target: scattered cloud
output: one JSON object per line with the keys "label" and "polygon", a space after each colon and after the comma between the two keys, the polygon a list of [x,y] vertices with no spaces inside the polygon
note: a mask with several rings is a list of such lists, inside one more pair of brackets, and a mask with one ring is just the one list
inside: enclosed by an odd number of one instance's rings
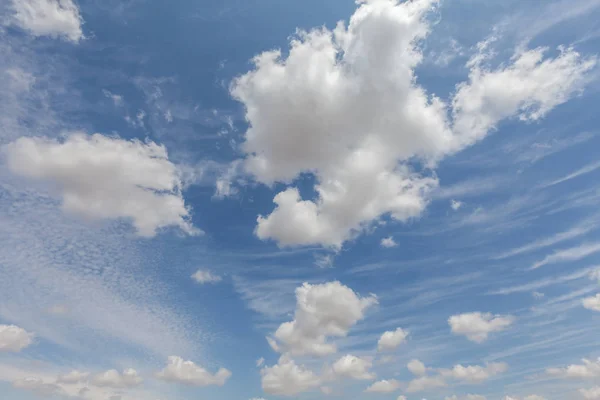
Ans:
{"label": "scattered cloud", "polygon": [[585,298],[583,301],[583,304],[585,308],[593,311],[597,311],[600,312],[600,294],[595,295],[597,296]]}
{"label": "scattered cloud", "polygon": [[488,339],[489,334],[502,331],[506,329],[512,325],[514,321],[514,317],[510,316],[494,315],[490,313],[473,312],[451,316],[448,320],[451,330],[454,334],[466,336],[471,342],[482,343]]}
{"label": "scattered cloud", "polygon": [[138,374],[136,370],[129,368],[120,373],[116,370],[112,369],[95,375],[91,378],[91,383],[96,386],[103,387],[107,387],[119,389],[120,388],[129,388],[137,386],[141,384],[143,380]]}
{"label": "scattered cloud", "polygon": [[465,383],[474,384],[478,384],[483,382],[498,374],[505,372],[508,367],[505,363],[491,363],[484,366],[475,365],[471,366],[456,365],[451,369],[445,370],[441,370],[440,374],[445,377],[454,379]]}
{"label": "scattered cloud", "polygon": [[595,361],[587,359],[583,359],[581,364],[575,364],[569,365],[564,368],[548,368],[546,371],[549,375],[554,376],[561,378],[582,379],[595,379],[600,378],[600,358]]}
{"label": "scattered cloud", "polygon": [[342,377],[346,377],[358,380],[370,380],[375,379],[376,375],[368,370],[372,367],[372,361],[365,358],[361,358],[351,355],[345,355],[336,361],[332,366],[332,370],[335,375]]}
{"label": "scattered cloud", "polygon": [[401,386],[400,382],[394,379],[389,380],[381,380],[374,383],[367,388],[364,392],[373,393],[391,393],[398,390]]}
{"label": "scattered cloud", "polygon": [[342,337],[346,335],[349,329],[364,317],[364,312],[370,307],[377,304],[376,296],[360,297],[351,289],[336,281],[322,284],[313,285],[306,283],[296,289],[296,308],[293,321],[281,324],[275,333],[271,343],[277,351],[289,352],[294,355],[309,355],[322,356],[336,352],[336,345],[328,342],[327,337]]}
{"label": "scattered cloud", "polygon": [[0,325],[0,352],[19,352],[32,344],[34,336],[33,334],[28,332],[21,328],[14,325]]}
{"label": "scattered cloud", "polygon": [[414,375],[417,376],[422,376],[426,374],[427,370],[426,366],[419,360],[416,359],[412,359],[407,365],[408,370]]}
{"label": "scattered cloud", "polygon": [[21,138],[2,148],[10,170],[16,175],[50,183],[61,192],[65,211],[93,219],[110,218],[123,218],[131,220],[139,235],[152,238],[161,227],[177,226],[186,233],[193,234],[198,232],[190,222],[190,210],[186,207],[181,192],[181,182],[177,167],[169,161],[166,149],[152,142],[129,141],[96,134],[90,136],[75,132],[62,141],[44,138]]}
{"label": "scattered cloud", "polygon": [[470,68],[468,81],[459,84],[449,104],[426,92],[415,80],[415,69],[423,58],[420,43],[432,28],[426,16],[439,2],[435,0],[419,0],[408,2],[385,0],[361,2],[346,28],[342,22],[333,30],[322,28],[307,32],[301,31],[291,40],[289,53],[285,58],[279,50],[265,52],[255,57],[253,70],[235,79],[231,87],[232,96],[244,104],[249,125],[243,146],[246,170],[260,182],[270,185],[275,182],[291,183],[295,177],[307,172],[315,174],[317,200],[304,200],[296,187],[289,187],[274,196],[275,208],[270,215],[258,217],[255,233],[261,240],[273,239],[281,246],[319,245],[338,248],[385,215],[397,221],[406,221],[420,216],[427,205],[429,193],[439,184],[427,169],[419,171],[409,167],[408,160],[416,157],[433,164],[446,155],[459,151],[483,138],[503,119],[514,117],[527,121],[539,120],[552,109],[580,92],[596,59],[584,59],[571,48],[562,48],[556,58],[545,58],[546,49],[521,50],[507,63],[494,70],[482,65],[486,57],[476,56],[466,65]]}
{"label": "scattered cloud", "polygon": [[53,397],[51,396],[59,395],[63,393],[61,387],[53,383],[45,383],[42,379],[34,377],[29,377],[23,379],[15,380],[13,383],[13,387],[19,389],[30,391],[40,396],[47,397]]}
{"label": "scattered cloud", "polygon": [[174,356],[170,356],[166,367],[161,371],[156,374],[157,378],[165,381],[195,386],[207,386],[212,385],[223,386],[232,375],[230,371],[224,368],[220,368],[214,375],[205,369],[191,361],[185,361],[180,357]]}
{"label": "scattered cloud", "polygon": [[451,207],[454,211],[458,211],[462,206],[464,204],[460,201],[455,200],[451,200]]}
{"label": "scattered cloud", "polygon": [[596,400],[600,399],[600,386],[598,386],[588,389],[580,389],[579,391],[583,398],[587,400]]}
{"label": "scattered cloud", "polygon": [[389,351],[394,350],[401,344],[405,342],[409,334],[409,332],[401,328],[398,328],[394,331],[388,331],[383,333],[380,338],[378,342],[378,351]]}
{"label": "scattered cloud", "polygon": [[191,277],[192,279],[198,283],[203,284],[219,283],[222,279],[219,275],[215,275],[211,272],[207,270],[197,270]]}
{"label": "scattered cloud", "polygon": [[57,38],[61,38],[76,43],[83,39],[82,25],[83,21],[81,17],[79,9],[73,0],[12,0],[13,20],[14,23],[34,36],[47,36]]}
{"label": "scattered cloud", "polygon": [[302,366],[297,365],[293,360],[284,355],[279,360],[277,364],[271,367],[266,367],[261,370],[262,380],[262,387],[265,392],[273,395],[294,396],[300,393],[314,389],[321,385],[321,379],[313,372]]}
{"label": "scattered cloud", "polygon": [[410,381],[407,387],[406,392],[411,393],[426,391],[432,389],[439,388],[448,386],[443,376],[437,375],[439,376],[422,376],[414,379]]}
{"label": "scattered cloud", "polygon": [[397,244],[392,236],[384,238],[383,238],[380,243],[381,247],[388,248],[396,247],[399,244]]}

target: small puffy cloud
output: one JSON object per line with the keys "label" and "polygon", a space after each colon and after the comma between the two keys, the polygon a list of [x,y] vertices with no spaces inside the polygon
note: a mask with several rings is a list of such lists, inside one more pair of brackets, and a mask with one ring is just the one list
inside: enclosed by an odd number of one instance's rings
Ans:
{"label": "small puffy cloud", "polygon": [[207,386],[212,385],[223,386],[231,376],[231,372],[225,368],[221,368],[213,375],[205,369],[191,361],[185,361],[180,357],[174,356],[170,356],[166,367],[161,371],[156,374],[156,378],[166,381],[185,384],[195,386]]}
{"label": "small puffy cloud", "polygon": [[123,105],[123,98],[121,95],[115,94],[105,89],[101,92],[103,92],[104,96],[112,101],[115,107],[119,107],[119,106]]}
{"label": "small puffy cloud", "polygon": [[[300,32],[290,40],[289,51],[271,50],[255,56],[253,70],[233,80],[231,95],[244,105],[249,126],[242,149],[245,154],[244,167],[257,181],[269,185],[278,182],[290,185],[274,197],[275,208],[270,214],[258,216],[255,233],[260,239],[276,241],[280,246],[319,245],[336,248],[365,231],[384,216],[402,222],[419,217],[427,206],[430,192],[439,184],[430,169],[416,170],[409,160],[419,159],[433,167],[436,162],[481,140],[504,119],[516,117],[527,121],[538,120],[555,107],[567,101],[582,89],[595,62],[593,58],[585,59],[572,49],[564,49],[554,58],[545,56],[545,49],[520,50],[507,62],[494,69],[484,66],[485,57],[479,54],[467,65],[470,71],[468,80],[460,84],[448,103],[429,93],[417,82],[416,71],[423,58],[423,40],[434,27],[427,14],[439,4],[439,0],[380,1],[360,1],[348,24],[340,23],[333,29],[322,28]],[[293,180],[304,173],[313,173],[317,199],[303,199]]]}
{"label": "small puffy cloud", "polygon": [[595,361],[587,359],[582,359],[582,364],[573,364],[568,366],[564,368],[549,368],[545,371],[550,375],[562,378],[579,379],[595,379],[600,378],[600,357]]}
{"label": "small puffy cloud", "polygon": [[198,283],[203,284],[207,284],[220,282],[223,279],[219,276],[214,274],[207,270],[198,270],[190,277]]}
{"label": "small puffy cloud", "polygon": [[42,379],[34,377],[30,377],[22,379],[16,380],[12,382],[13,388],[20,389],[30,391],[40,396],[46,397],[50,397],[62,394],[63,392],[60,386],[53,383],[45,383]]}
{"label": "small puffy cloud", "polygon": [[536,395],[529,395],[524,398],[524,400],[546,400],[546,398],[542,396]]}
{"label": "small puffy cloud", "polygon": [[74,384],[86,381],[88,378],[90,374],[87,372],[83,372],[76,370],[74,370],[64,375],[59,375],[57,379],[58,384],[59,383],[70,384]]}
{"label": "small puffy cloud", "polygon": [[376,375],[368,370],[372,367],[372,360],[357,357],[352,355],[345,355],[336,361],[332,366],[332,370],[335,375],[341,377],[346,377],[359,380],[368,380],[375,379]]}
{"label": "small puffy cloud", "polygon": [[0,325],[0,352],[18,352],[29,346],[32,342],[34,337],[33,333],[29,333],[23,329],[14,325]]}
{"label": "small puffy cloud", "polygon": [[383,238],[380,243],[381,246],[385,248],[390,248],[395,247],[399,244],[397,244],[392,236],[384,238]]}
{"label": "small puffy cloud", "polygon": [[450,203],[451,208],[455,211],[458,211],[462,206],[464,204],[460,201],[455,200],[451,200],[451,205]]}
{"label": "small puffy cloud", "polygon": [[447,384],[443,376],[437,375],[439,376],[422,376],[414,379],[410,381],[407,387],[406,392],[411,393],[420,392],[436,388],[446,387]]}
{"label": "small puffy cloud", "polygon": [[537,291],[533,291],[535,292],[532,292],[532,296],[537,300],[542,299],[545,297],[545,294]]}
{"label": "small puffy cloud", "polygon": [[261,358],[260,358],[256,361],[256,365],[257,367],[261,367],[264,364],[265,360],[262,356]]}
{"label": "small puffy cloud", "polygon": [[322,356],[335,353],[337,349],[335,345],[327,341],[328,337],[342,337],[346,335],[351,327],[364,317],[364,313],[368,308],[377,303],[376,296],[361,297],[348,287],[335,281],[322,284],[313,285],[306,283],[296,289],[296,308],[293,321],[281,324],[274,334],[274,338],[269,338],[270,345],[277,351],[290,353],[294,355],[309,355]]}
{"label": "small puffy cloud", "polygon": [[179,169],[169,161],[165,147],[151,142],[130,141],[96,134],[90,136],[76,132],[64,140],[40,138],[22,138],[2,147],[9,169],[16,175],[47,182],[56,187],[62,195],[64,210],[91,219],[115,219],[122,218],[131,220],[139,235],[146,237],[154,236],[159,228],[175,226],[190,234],[198,233],[189,222],[190,214],[181,193],[182,184]]}
{"label": "small puffy cloud", "polygon": [[400,382],[394,379],[389,380],[384,380],[378,381],[374,383],[365,390],[365,392],[376,393],[390,393],[395,391],[399,389],[401,385]]}
{"label": "small puffy cloud", "polygon": [[91,383],[96,386],[101,387],[106,387],[118,389],[135,387],[141,384],[143,380],[138,374],[136,370],[129,368],[120,373],[116,370],[112,369],[95,375],[91,378]]}
{"label": "small puffy cloud", "polygon": [[407,400],[407,397],[403,395],[399,395],[401,396],[398,396],[396,400]]}
{"label": "small puffy cloud", "polygon": [[78,42],[83,38],[83,34],[81,26],[83,21],[81,17],[79,9],[73,0],[12,0],[13,19],[14,23],[34,36],[47,36],[57,38],[63,38],[72,42]]}
{"label": "small puffy cloud", "polygon": [[600,293],[593,297],[584,298],[583,302],[583,306],[587,309],[600,312]]}
{"label": "small puffy cloud", "polygon": [[448,321],[453,333],[459,335],[464,335],[470,340],[477,343],[481,343],[485,341],[491,333],[503,331],[513,324],[514,320],[512,316],[493,315],[489,313],[474,312],[451,316]]}
{"label": "small puffy cloud", "polygon": [[401,344],[405,342],[409,332],[398,327],[395,331],[388,331],[382,334],[378,342],[378,351],[389,351],[394,350]]}
{"label": "small puffy cloud", "polygon": [[504,363],[491,363],[484,366],[475,365],[471,366],[455,365],[452,369],[446,370],[441,370],[440,373],[443,377],[450,378],[467,383],[474,384],[482,383],[492,377],[506,371],[509,367]]}
{"label": "small puffy cloud", "polygon": [[303,366],[297,365],[293,360],[286,356],[282,356],[279,360],[277,364],[271,367],[266,367],[261,370],[262,380],[262,387],[264,391],[272,395],[293,396],[316,388],[321,385],[321,378],[312,371],[307,369]]}
{"label": "small puffy cloud", "polygon": [[420,360],[414,359],[408,362],[407,367],[408,369],[413,375],[418,376],[422,376],[426,374],[427,370],[426,366]]}
{"label": "small puffy cloud", "polygon": [[600,398],[600,386],[598,386],[588,389],[580,389],[579,391],[582,397],[587,400],[599,400]]}

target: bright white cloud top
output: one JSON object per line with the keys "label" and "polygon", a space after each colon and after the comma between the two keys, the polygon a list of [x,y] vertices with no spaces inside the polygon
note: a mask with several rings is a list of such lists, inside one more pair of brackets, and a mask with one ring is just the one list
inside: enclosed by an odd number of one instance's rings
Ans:
{"label": "bright white cloud top", "polygon": [[232,374],[228,369],[221,368],[213,375],[205,369],[191,361],[184,361],[181,357],[169,356],[167,366],[161,371],[156,374],[157,378],[162,380],[196,386],[203,386],[214,385],[221,386],[225,384]]}
{"label": "bright white cloud top", "polygon": [[154,236],[158,229],[174,226],[191,235],[198,231],[189,222],[190,213],[181,194],[182,183],[177,167],[169,161],[165,147],[151,142],[130,141],[96,134],[90,136],[75,132],[62,141],[43,138],[22,138],[3,147],[9,167],[14,174],[48,183],[60,191],[65,211],[93,219],[110,219],[123,218],[131,220],[139,235],[147,237]]}
{"label": "bright white cloud top", "polygon": [[491,333],[498,332],[508,329],[514,322],[514,317],[510,316],[493,315],[489,313],[474,312],[451,316],[448,320],[451,329],[454,334],[463,335],[473,342],[480,343],[486,341]]}
{"label": "bright white cloud top", "polygon": [[431,167],[441,159],[481,140],[503,119],[517,117],[526,121],[536,121],[581,90],[596,59],[584,59],[572,49],[564,49],[554,58],[544,58],[545,49],[521,50],[514,55],[510,63],[493,70],[486,65],[487,51],[485,42],[467,65],[470,69],[469,80],[459,85],[449,104],[424,90],[415,80],[415,70],[424,57],[420,43],[432,29],[427,16],[438,0],[419,0],[404,2],[393,0],[363,0],[346,27],[342,22],[332,31],[324,28],[307,32],[300,31],[290,44],[289,55],[283,56],[281,51],[264,52],[254,59],[255,69],[235,80],[230,91],[246,107],[246,118],[250,126],[245,136],[246,168],[258,181],[268,184],[275,182],[291,183],[301,173],[313,173],[317,180],[314,189],[318,195],[317,200],[303,199],[296,187],[291,186],[274,196],[276,208],[270,215],[258,217],[256,233],[260,239],[273,239],[281,246],[320,245],[337,248],[385,215],[397,221],[406,221],[420,216],[428,203],[428,194],[438,183],[433,174],[410,167],[407,161],[416,158]]}

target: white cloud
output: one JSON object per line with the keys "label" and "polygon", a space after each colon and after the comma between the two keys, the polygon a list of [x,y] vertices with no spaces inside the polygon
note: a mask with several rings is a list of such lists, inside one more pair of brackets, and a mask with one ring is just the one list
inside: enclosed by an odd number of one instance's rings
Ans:
{"label": "white cloud", "polygon": [[225,368],[221,368],[213,375],[205,369],[191,361],[185,361],[181,358],[176,356],[169,356],[167,365],[163,370],[156,374],[156,377],[162,380],[190,385],[197,386],[205,386],[212,385],[223,386],[231,376],[231,372]]}
{"label": "white cloud", "polygon": [[533,264],[530,269],[536,269],[545,265],[552,264],[569,261],[574,261],[582,259],[596,253],[600,252],[600,242],[598,243],[584,244],[574,247],[558,251]]}
{"label": "white cloud", "polygon": [[481,383],[498,374],[505,372],[508,367],[505,363],[490,363],[485,366],[473,365],[466,366],[460,365],[456,365],[451,369],[443,370],[439,371],[441,375],[447,378],[452,378],[466,383],[475,384]]}
{"label": "white cloud", "polygon": [[564,368],[549,368],[545,371],[550,375],[555,376],[563,378],[580,379],[593,379],[600,378],[600,358],[595,361],[587,359],[582,359],[582,364],[573,364],[568,366]]}
{"label": "white cloud", "polygon": [[384,380],[378,381],[374,383],[365,390],[365,392],[376,393],[390,393],[396,391],[401,387],[400,382],[394,379],[389,380]]}
{"label": "white cloud", "polygon": [[524,398],[524,400],[546,400],[546,398],[542,396],[536,395],[529,395]]}
{"label": "white cloud", "polygon": [[598,386],[588,389],[580,389],[579,391],[583,398],[587,400],[596,400],[600,399],[600,386]]}
{"label": "white cloud", "polygon": [[375,379],[376,375],[368,370],[372,367],[372,361],[365,358],[361,358],[351,355],[345,355],[336,361],[332,366],[332,370],[335,375],[342,377],[346,377],[359,380],[368,380]]}
{"label": "white cloud", "polygon": [[600,162],[596,162],[585,166],[578,170],[572,173],[565,176],[543,185],[542,187],[547,187],[562,183],[567,181],[592,172],[600,168]]}
{"label": "white cloud", "polygon": [[77,370],[73,370],[67,374],[61,375],[58,376],[57,381],[59,383],[69,384],[73,384],[83,382],[87,380],[90,374],[86,372],[82,372]]}
{"label": "white cloud", "polygon": [[197,270],[191,277],[192,279],[201,284],[210,283],[216,283],[221,281],[223,279],[219,276],[214,274],[207,270]]}
{"label": "white cloud", "polygon": [[256,365],[257,367],[261,367],[264,364],[265,360],[262,356],[261,358],[260,358],[256,361]]}
{"label": "white cloud", "polygon": [[23,329],[14,325],[0,325],[0,352],[18,352],[29,346],[32,343],[34,336],[33,334],[29,333]]}
{"label": "white cloud", "polygon": [[401,344],[405,342],[408,336],[409,332],[398,327],[395,331],[388,331],[383,333],[378,341],[378,351],[390,351],[395,349]]}
{"label": "white cloud", "polygon": [[60,37],[73,42],[77,42],[83,38],[83,34],[81,26],[83,21],[80,15],[79,9],[73,0],[12,0],[12,8],[14,12],[13,18],[15,23],[23,29],[35,36],[41,36]]}
{"label": "white cloud", "polygon": [[466,400],[487,400],[487,398],[486,397],[482,395],[469,394],[466,396]]}
{"label": "white cloud", "polygon": [[265,392],[273,395],[294,396],[300,393],[314,389],[321,384],[321,379],[313,372],[307,369],[303,366],[300,366],[286,356],[282,356],[279,360],[277,364],[271,367],[266,367],[261,370],[262,380],[262,387]]}
{"label": "white cloud", "polygon": [[597,296],[585,298],[583,301],[583,306],[587,309],[600,312],[600,294],[595,295]]}
{"label": "white cloud", "polygon": [[464,204],[460,201],[456,200],[451,200],[451,207],[454,211],[458,211],[462,206]]}
{"label": "white cloud", "polygon": [[42,379],[34,377],[30,377],[22,379],[16,380],[13,383],[13,387],[19,389],[31,391],[40,396],[51,397],[57,395],[62,394],[62,390],[61,387],[53,383],[45,383]]}
{"label": "white cloud", "polygon": [[114,106],[118,107],[122,105],[123,105],[123,98],[121,95],[115,94],[111,92],[105,89],[102,91],[105,97],[109,99],[113,102]]}
{"label": "white cloud", "polygon": [[408,369],[413,375],[418,376],[422,376],[426,374],[427,369],[425,365],[420,360],[414,359],[408,362],[407,367]]}
{"label": "white cloud", "polygon": [[124,370],[122,374],[113,369],[94,375],[91,379],[92,384],[99,387],[107,387],[119,389],[122,388],[129,388],[137,386],[141,384],[143,380],[138,374],[136,370],[130,368]]}
{"label": "white cloud", "polygon": [[72,213],[93,219],[107,218],[111,219],[122,218],[131,219],[140,236],[150,237],[155,235],[158,229],[170,226],[177,226],[189,234],[197,233],[189,221],[190,214],[181,194],[181,182],[178,169],[168,159],[166,148],[152,142],[128,141],[96,134],[90,136],[75,132],[63,141],[41,138],[21,138],[3,147],[10,171],[20,176],[47,182],[56,187],[62,194],[64,209]]}
{"label": "white cloud", "polygon": [[302,173],[314,173],[316,180],[317,200],[304,200],[296,187],[288,187],[274,197],[276,207],[270,215],[258,217],[255,235],[264,240],[273,239],[281,246],[310,245],[314,244],[337,248],[386,214],[396,221],[406,221],[420,216],[428,203],[428,193],[438,185],[428,172],[420,174],[408,167],[408,160],[418,158],[431,168],[440,159],[480,140],[503,119],[517,116],[525,120],[537,120],[553,108],[566,101],[583,87],[587,73],[596,61],[592,59],[583,60],[574,50],[567,49],[555,58],[544,59],[544,49],[536,49],[517,53],[510,62],[495,70],[490,70],[475,62],[470,63],[469,81],[460,85],[449,106],[416,84],[415,69],[422,59],[420,43],[432,27],[425,17],[438,0],[418,0],[407,2],[392,0],[362,1],[346,27],[340,23],[333,31],[323,28],[300,33],[291,41],[289,55],[284,58],[281,51],[269,51],[254,57],[255,69],[234,80],[231,90],[232,96],[244,104],[250,127],[244,135],[245,169],[262,183],[284,182],[289,184]]}
{"label": "white cloud", "polygon": [[381,246],[385,248],[390,248],[395,247],[399,244],[397,244],[392,236],[384,238],[383,238],[380,243]]}
{"label": "white cloud", "polygon": [[421,376],[410,381],[405,392],[412,393],[424,391],[431,389],[445,387],[447,386],[447,384],[442,376]]}
{"label": "white cloud", "polygon": [[402,395],[398,396],[396,400],[407,400],[406,396]]}
{"label": "white cloud", "polygon": [[296,289],[296,308],[293,321],[284,323],[279,326],[270,342],[277,351],[285,351],[295,355],[311,355],[322,356],[336,352],[336,345],[326,341],[328,337],[344,337],[350,328],[363,318],[366,309],[377,303],[376,296],[360,297],[351,289],[336,281],[315,285],[305,283]]}
{"label": "white cloud", "polygon": [[448,320],[451,329],[454,334],[464,335],[470,340],[477,343],[481,343],[487,340],[490,333],[503,331],[513,324],[515,318],[511,316],[492,315],[491,313],[472,312],[458,315],[451,316]]}

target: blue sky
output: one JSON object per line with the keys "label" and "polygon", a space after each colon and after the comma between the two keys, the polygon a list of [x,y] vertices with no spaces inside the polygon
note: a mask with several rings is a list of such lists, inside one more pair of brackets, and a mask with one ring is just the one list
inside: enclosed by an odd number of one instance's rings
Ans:
{"label": "blue sky", "polygon": [[259,399],[527,400],[600,399],[600,237],[599,82],[600,1],[366,0],[244,0],[154,2],[147,0],[8,0],[0,5],[0,394],[11,400],[46,398],[94,400]]}

